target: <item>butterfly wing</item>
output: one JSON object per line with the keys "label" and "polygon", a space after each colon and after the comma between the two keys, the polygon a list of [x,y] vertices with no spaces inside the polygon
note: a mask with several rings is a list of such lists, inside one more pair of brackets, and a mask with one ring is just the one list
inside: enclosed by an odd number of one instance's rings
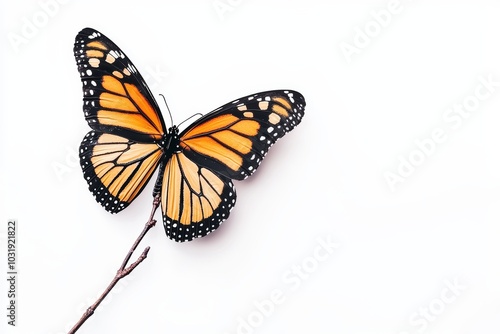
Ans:
{"label": "butterfly wing", "polygon": [[204,116],[181,133],[181,146],[188,157],[194,161],[232,179],[241,180],[253,174],[260,164],[271,146],[299,123],[304,115],[305,101],[304,97],[298,92],[277,90],[259,93],[244,97],[227,104]]}
{"label": "butterfly wing", "polygon": [[84,28],[76,37],[74,47],[74,54],[83,85],[84,103],[83,108],[86,119],[91,128],[98,131],[115,134],[138,141],[150,142],[154,140],[160,140],[165,131],[165,125],[157,104],[144,80],[136,68],[122,50],[108,38],[94,29]]}
{"label": "butterfly wing", "polygon": [[188,241],[205,235],[216,229],[228,216],[236,201],[236,194],[232,179],[241,180],[253,174],[272,145],[300,122],[304,114],[305,100],[300,93],[293,91],[269,91],[248,96],[234,101],[219,108],[199,119],[180,134],[180,152],[174,153],[169,162],[160,171],[162,179],[162,206],[164,227],[168,236],[177,241]]}
{"label": "butterfly wing", "polygon": [[229,178],[222,176],[207,168],[197,164],[182,153],[174,153],[171,158],[160,170],[162,174],[162,197],[161,205],[163,213],[163,221],[165,230],[168,237],[179,242],[188,241],[198,237],[203,237],[218,227],[223,220],[227,218],[236,200],[236,195],[233,183]]}
{"label": "butterfly wing", "polygon": [[109,39],[94,29],[87,28],[79,32],[75,39],[74,54],[83,85],[83,108],[86,119],[93,130],[86,135],[80,146],[80,163],[90,190],[101,205],[108,211],[115,213],[125,208],[144,188],[160,161],[163,153],[159,145],[165,131],[165,125],[157,104],[145,82],[128,57]]}
{"label": "butterfly wing", "polygon": [[109,212],[116,213],[127,207],[143,189],[157,167],[163,153],[159,146],[154,143],[139,143],[121,136],[93,130],[84,137],[80,147],[80,161],[82,169],[90,190],[98,202]]}

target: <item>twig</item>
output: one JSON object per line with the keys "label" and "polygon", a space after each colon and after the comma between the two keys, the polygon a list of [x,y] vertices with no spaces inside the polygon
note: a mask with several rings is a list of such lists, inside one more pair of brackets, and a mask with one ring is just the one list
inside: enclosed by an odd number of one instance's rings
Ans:
{"label": "twig", "polygon": [[92,316],[97,308],[104,299],[111,291],[120,280],[128,275],[147,257],[150,247],[146,247],[138,259],[127,267],[127,265],[132,255],[141,241],[150,229],[156,224],[156,220],[153,219],[155,213],[160,203],[160,198],[158,194],[154,199],[151,214],[141,233],[135,241],[121,265],[112,281],[93,305],[92,305],[85,311],[80,319],[68,333],[69,334],[74,334],[83,324],[86,320]]}

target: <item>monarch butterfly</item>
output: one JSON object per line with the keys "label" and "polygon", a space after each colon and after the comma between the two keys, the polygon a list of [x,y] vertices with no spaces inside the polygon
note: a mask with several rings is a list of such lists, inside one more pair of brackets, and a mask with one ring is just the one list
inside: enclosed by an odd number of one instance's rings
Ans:
{"label": "monarch butterfly", "polygon": [[98,203],[111,213],[119,212],[128,206],[141,192],[157,168],[159,172],[153,192],[154,196],[160,194],[164,228],[168,237],[179,242],[189,241],[206,235],[217,228],[228,216],[236,201],[236,194],[233,180],[242,180],[253,174],[271,146],[299,123],[304,115],[305,99],[300,93],[290,90],[277,90],[258,93],[235,100],[220,107],[198,119],[181,132],[174,124],[167,130],[158,105],[140,73],[121,49],[103,34],[91,28],[85,28],[75,37],[74,54],[83,85],[83,109],[85,117],[92,130],[86,134],[80,146],[80,163],[89,188]]}

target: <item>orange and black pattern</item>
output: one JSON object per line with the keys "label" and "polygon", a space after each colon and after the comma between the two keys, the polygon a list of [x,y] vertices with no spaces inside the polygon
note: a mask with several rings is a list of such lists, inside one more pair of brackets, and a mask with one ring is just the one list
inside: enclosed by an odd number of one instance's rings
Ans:
{"label": "orange and black pattern", "polygon": [[145,187],[155,170],[160,169],[152,195],[160,194],[164,228],[169,238],[181,242],[204,236],[217,228],[229,215],[236,201],[236,193],[233,180],[242,180],[253,174],[260,164],[271,146],[299,123],[304,115],[305,101],[303,96],[296,91],[284,90],[269,91],[255,94],[233,101],[203,116],[181,132],[173,125],[167,131],[159,108],[144,80],[130,60],[113,42],[97,31],[87,27],[76,36],[74,53],[83,85],[84,114],[92,130],[84,138],[80,147],[80,161],[84,176],[96,200],[109,212],[116,213],[128,206]]}
{"label": "orange and black pattern", "polygon": [[253,174],[271,146],[299,123],[304,115],[305,100],[300,93],[292,91],[281,91],[277,90],[259,93],[244,97],[229,103],[204,116],[185,130],[181,136],[181,145],[186,155],[196,160],[202,159],[207,160],[207,164],[232,179],[241,180]]}
{"label": "orange and black pattern", "polygon": [[74,54],[83,85],[83,109],[85,117],[90,127],[95,130],[123,135],[129,138],[146,141],[159,140],[164,133],[165,126],[157,104],[143,78],[129,59],[113,42],[95,30],[87,28],[83,30],[75,37]]}
{"label": "orange and black pattern", "polygon": [[90,131],[84,138],[80,147],[80,162],[90,190],[94,195],[97,201],[109,212],[116,213],[128,206],[143,189],[158,165],[163,154],[161,149],[156,143],[139,143],[114,134],[95,131]]}

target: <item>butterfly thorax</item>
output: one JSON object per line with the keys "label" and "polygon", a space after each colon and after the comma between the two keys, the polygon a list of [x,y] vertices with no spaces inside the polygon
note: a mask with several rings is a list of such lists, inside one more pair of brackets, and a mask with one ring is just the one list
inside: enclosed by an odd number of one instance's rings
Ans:
{"label": "butterfly thorax", "polygon": [[173,126],[169,128],[167,133],[163,135],[162,139],[159,144],[162,149],[164,153],[164,156],[169,156],[174,153],[178,153],[181,151],[180,142],[179,130],[177,126],[173,125],[175,126]]}

